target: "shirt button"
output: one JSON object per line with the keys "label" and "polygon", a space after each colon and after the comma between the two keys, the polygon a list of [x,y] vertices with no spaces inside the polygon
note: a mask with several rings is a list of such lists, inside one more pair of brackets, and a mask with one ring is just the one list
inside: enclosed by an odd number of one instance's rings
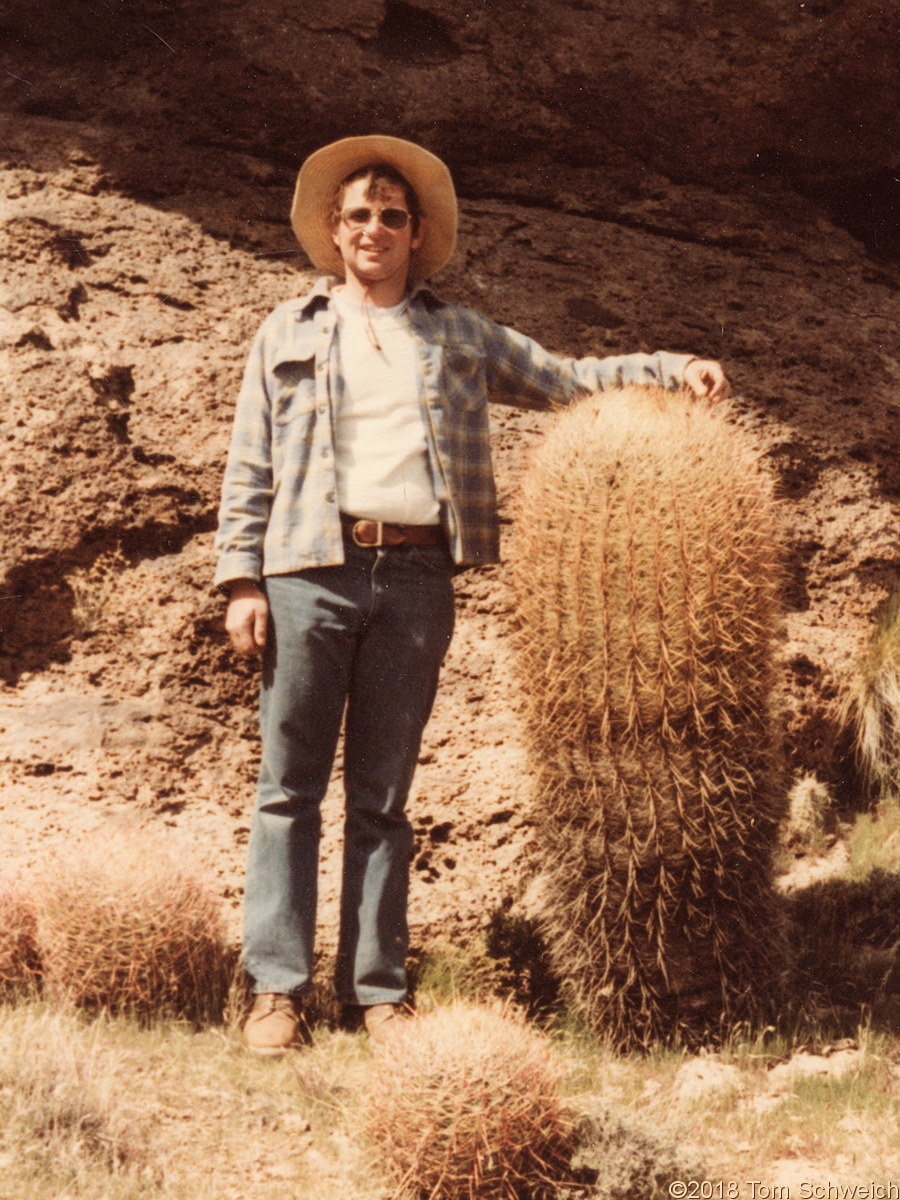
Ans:
{"label": "shirt button", "polygon": [[323,404],[318,406],[318,410],[317,410],[320,415],[325,414],[326,410],[326,406]]}
{"label": "shirt button", "polygon": [[326,503],[331,504],[335,503],[335,496],[333,492],[326,492],[325,499]]}
{"label": "shirt button", "polygon": [[324,458],[328,457],[330,453],[330,449],[328,447],[324,447],[321,452],[321,456]]}

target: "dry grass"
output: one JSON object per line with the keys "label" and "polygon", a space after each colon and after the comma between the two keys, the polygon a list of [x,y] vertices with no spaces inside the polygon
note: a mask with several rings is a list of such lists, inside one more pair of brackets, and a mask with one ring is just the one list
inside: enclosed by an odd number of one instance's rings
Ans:
{"label": "dry grass", "polygon": [[111,1186],[109,1194],[142,1195],[148,1186],[154,1192],[159,1181],[149,1154],[149,1113],[137,1111],[129,1104],[127,1084],[122,1078],[126,1059],[107,1039],[101,1026],[86,1028],[60,1012],[0,1012],[0,1105],[5,1131],[4,1185],[39,1185],[40,1190],[24,1190],[21,1195],[61,1194],[56,1188],[79,1187],[98,1177]]}
{"label": "dry grass", "polygon": [[0,1153],[0,1195],[5,1200],[266,1200],[276,1196],[291,1200],[384,1200],[386,1181],[365,1162],[353,1137],[354,1112],[374,1062],[362,1039],[339,1033],[318,1034],[313,1048],[283,1061],[259,1060],[244,1053],[236,1037],[218,1030],[195,1032],[182,1023],[138,1024],[130,1019],[87,1018],[84,1014],[25,1006],[0,1010],[0,1121],[5,1134]]}
{"label": "dry grass", "polygon": [[[362,1200],[390,1200],[398,1183],[364,1145],[359,1133],[381,1092],[383,1063],[362,1036],[316,1027],[312,1047],[280,1060],[259,1060],[242,1052],[235,1031],[199,1030],[163,1021],[147,1026],[128,1019],[91,1019],[73,1012],[49,1012],[33,1004],[0,1010],[0,1193],[4,1200]],[[554,1200],[656,1200],[671,1178],[760,1179],[782,1185],[806,1179],[847,1183],[900,1176],[900,1040],[859,1030],[844,1044],[803,1034],[770,1034],[752,1041],[735,1038],[721,1054],[696,1056],[672,1051],[627,1055],[613,1053],[585,1035],[557,1035],[551,1052],[565,1107],[580,1115],[576,1161],[582,1180],[547,1188]],[[800,1070],[813,1060],[816,1072]]]}
{"label": "dry grass", "polygon": [[642,1130],[632,1122],[626,1122],[619,1115],[606,1111],[583,1122],[579,1130],[581,1145],[573,1163],[582,1173],[589,1172],[591,1196],[603,1200],[662,1200],[670,1194],[668,1186],[675,1181],[705,1179],[707,1172],[700,1163],[685,1156],[678,1146],[658,1134]]}

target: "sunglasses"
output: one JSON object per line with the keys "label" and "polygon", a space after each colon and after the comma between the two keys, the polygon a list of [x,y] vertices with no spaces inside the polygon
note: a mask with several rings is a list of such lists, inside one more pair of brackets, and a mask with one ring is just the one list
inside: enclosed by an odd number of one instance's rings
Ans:
{"label": "sunglasses", "polygon": [[398,231],[406,227],[410,219],[410,213],[405,210],[393,207],[377,210],[367,207],[360,207],[346,210],[341,213],[341,218],[350,229],[362,229],[369,225],[374,214],[378,217],[382,225],[389,230]]}

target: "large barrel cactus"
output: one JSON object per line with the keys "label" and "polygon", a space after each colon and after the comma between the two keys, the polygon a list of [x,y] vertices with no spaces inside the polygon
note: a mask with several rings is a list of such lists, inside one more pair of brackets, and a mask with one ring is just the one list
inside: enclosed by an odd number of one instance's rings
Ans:
{"label": "large barrel cactus", "polygon": [[769,866],[776,830],[786,804],[772,710],[773,646],[778,617],[779,554],[770,486],[756,454],[725,413],[657,389],[632,388],[583,401],[560,416],[525,476],[518,512],[515,566],[520,626],[520,666],[527,703],[527,730],[536,777],[536,848],[543,884],[543,931],[552,968],[591,1027],[621,1046],[687,1041],[769,1012],[782,966],[781,924]]}

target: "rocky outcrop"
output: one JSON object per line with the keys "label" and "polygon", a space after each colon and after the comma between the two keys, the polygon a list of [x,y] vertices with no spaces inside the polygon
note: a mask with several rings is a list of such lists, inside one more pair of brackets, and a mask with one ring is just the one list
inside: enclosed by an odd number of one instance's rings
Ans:
{"label": "rocky outcrop", "polygon": [[127,149],[137,140],[162,148],[178,142],[245,152],[292,171],[312,148],[347,131],[404,131],[444,155],[472,192],[504,163],[513,168],[506,188],[531,203],[561,185],[586,203],[598,191],[607,201],[619,191],[652,192],[659,176],[720,191],[753,190],[763,199],[784,185],[823,202],[864,241],[897,248],[894,220],[900,161],[900,23],[891,5],[848,0],[741,0],[570,0],[566,2],[490,0],[315,0],[299,5],[277,0],[250,6],[235,0],[200,4],[179,0],[118,0],[43,4],[39,18],[28,0],[13,0],[0,19],[7,73],[2,83],[6,101],[21,112],[111,126],[129,133],[109,144],[109,170],[160,195],[173,191],[184,167],[162,155],[153,181],[133,172]]}

